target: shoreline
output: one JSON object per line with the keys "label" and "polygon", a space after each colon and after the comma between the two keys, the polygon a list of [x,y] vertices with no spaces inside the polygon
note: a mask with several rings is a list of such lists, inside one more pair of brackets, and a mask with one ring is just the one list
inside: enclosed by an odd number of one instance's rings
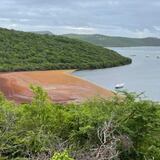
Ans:
{"label": "shoreline", "polygon": [[[87,82],[90,83],[99,88],[104,89],[113,93],[116,93],[112,90],[109,90],[109,89],[102,87],[104,86],[99,85],[96,83],[81,77],[79,77],[71,73],[77,72],[75,71],[77,70],[72,70],[74,71],[68,72],[71,76],[79,79]],[[66,71],[66,73],[67,73],[67,72]]]}
{"label": "shoreline", "polygon": [[33,94],[30,88],[29,89],[30,84],[41,86],[48,94],[49,97],[53,102],[58,103],[82,102],[88,99],[94,98],[95,97],[110,98],[114,96],[114,92],[113,92],[95,84],[87,80],[81,78],[72,74],[72,73],[76,71],[77,70],[51,70],[49,71],[32,71],[18,72],[0,73],[0,89],[7,99],[13,101],[17,103],[26,103],[31,102],[33,98]]}

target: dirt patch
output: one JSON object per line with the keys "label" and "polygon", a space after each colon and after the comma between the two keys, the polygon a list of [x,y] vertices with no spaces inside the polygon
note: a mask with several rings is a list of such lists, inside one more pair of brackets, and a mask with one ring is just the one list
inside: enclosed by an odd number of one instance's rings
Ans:
{"label": "dirt patch", "polygon": [[70,74],[70,72],[62,71],[34,71],[32,72],[20,72],[4,73],[0,73],[0,91],[2,91],[7,98],[7,99],[15,101],[17,103],[21,103],[30,102],[32,99],[33,95],[29,87],[32,84],[38,85],[48,92],[48,94],[52,101],[60,103],[75,102],[80,102],[87,99],[92,97],[99,96],[106,98],[111,97],[114,95],[112,92],[102,88],[87,81],[81,79],[77,77]]}

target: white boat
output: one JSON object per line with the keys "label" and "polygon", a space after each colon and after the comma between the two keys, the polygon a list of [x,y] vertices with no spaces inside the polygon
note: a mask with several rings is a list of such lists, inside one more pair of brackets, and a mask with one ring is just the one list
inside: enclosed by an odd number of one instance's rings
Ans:
{"label": "white boat", "polygon": [[119,84],[115,85],[115,87],[116,89],[120,89],[124,87],[124,83]]}

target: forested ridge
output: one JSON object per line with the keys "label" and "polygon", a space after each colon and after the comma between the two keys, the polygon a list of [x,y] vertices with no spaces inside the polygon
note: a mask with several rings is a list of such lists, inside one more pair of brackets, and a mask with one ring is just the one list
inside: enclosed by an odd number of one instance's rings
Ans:
{"label": "forested ridge", "polygon": [[63,69],[90,69],[103,68],[117,66],[131,63],[131,59],[124,57],[113,51],[108,49],[93,45],[89,43],[78,40],[67,38],[67,37],[51,35],[41,35],[33,33],[30,33],[0,28],[0,71],[16,71],[39,70]]}
{"label": "forested ridge", "polygon": [[63,36],[82,40],[94,44],[105,47],[130,47],[147,46],[160,46],[160,39],[158,38],[151,37],[143,38],[135,38],[123,37],[119,37],[109,36],[97,34],[90,35],[84,34],[67,34]]}

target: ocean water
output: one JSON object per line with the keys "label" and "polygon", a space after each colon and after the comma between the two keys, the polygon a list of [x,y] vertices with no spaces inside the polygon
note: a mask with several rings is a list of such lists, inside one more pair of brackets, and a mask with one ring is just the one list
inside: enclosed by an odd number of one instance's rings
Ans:
{"label": "ocean water", "polygon": [[124,90],[131,92],[137,92],[138,94],[144,92],[144,98],[150,99],[156,101],[160,101],[160,47],[123,47],[125,48],[113,47],[115,48],[110,48],[116,51],[125,56],[132,58],[132,64],[123,66],[104,69],[79,71],[75,72],[73,74],[82,78],[90,81],[110,90],[115,90],[115,85],[120,83],[124,83],[125,85],[123,89]]}

